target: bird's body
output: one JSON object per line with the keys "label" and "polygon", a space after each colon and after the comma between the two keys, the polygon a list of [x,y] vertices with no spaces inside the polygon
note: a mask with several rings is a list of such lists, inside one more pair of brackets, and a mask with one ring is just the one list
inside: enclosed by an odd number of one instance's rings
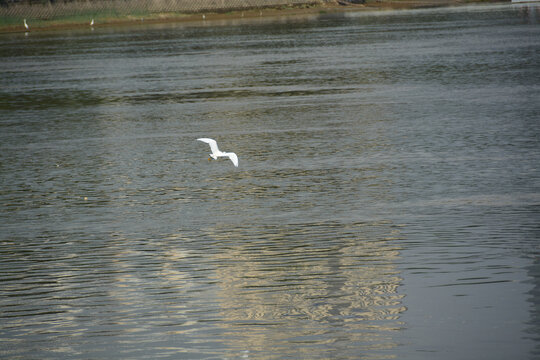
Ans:
{"label": "bird's body", "polygon": [[199,138],[196,140],[209,144],[212,153],[208,155],[215,160],[217,160],[219,156],[220,157],[227,157],[231,160],[235,167],[238,167],[238,159],[237,155],[233,152],[223,152],[218,149],[217,143],[215,140],[208,138]]}
{"label": "bird's body", "polygon": [[27,29],[28,31],[29,27],[27,23],[25,18],[23,21],[25,29]]}
{"label": "bird's body", "polygon": [[93,26],[94,24],[94,19],[92,19],[90,23],[90,26]]}

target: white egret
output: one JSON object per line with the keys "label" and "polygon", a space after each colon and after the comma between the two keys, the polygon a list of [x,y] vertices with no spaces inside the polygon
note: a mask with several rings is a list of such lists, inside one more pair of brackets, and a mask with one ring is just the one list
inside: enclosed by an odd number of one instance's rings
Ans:
{"label": "white egret", "polygon": [[212,153],[208,155],[215,160],[217,160],[219,156],[220,157],[227,157],[231,160],[235,167],[238,167],[238,159],[237,155],[233,152],[223,152],[218,149],[218,146],[216,141],[212,139],[208,138],[199,138],[196,140],[209,144]]}
{"label": "white egret", "polygon": [[94,24],[94,19],[92,19],[90,23],[90,26],[93,26]]}
{"label": "white egret", "polygon": [[27,23],[25,18],[23,21],[24,22],[24,26],[28,31],[29,27]]}

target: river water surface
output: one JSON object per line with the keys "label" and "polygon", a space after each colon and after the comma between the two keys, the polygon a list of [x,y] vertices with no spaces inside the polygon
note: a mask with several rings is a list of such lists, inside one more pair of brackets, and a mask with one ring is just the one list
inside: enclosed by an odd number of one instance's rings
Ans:
{"label": "river water surface", "polygon": [[[540,7],[504,4],[401,12],[326,14],[301,18],[253,20],[235,23],[166,24],[0,35],[0,357],[19,359],[237,359],[532,359],[540,357]],[[209,147],[196,138],[215,137],[222,150],[238,153],[238,169],[229,160],[208,161]]]}

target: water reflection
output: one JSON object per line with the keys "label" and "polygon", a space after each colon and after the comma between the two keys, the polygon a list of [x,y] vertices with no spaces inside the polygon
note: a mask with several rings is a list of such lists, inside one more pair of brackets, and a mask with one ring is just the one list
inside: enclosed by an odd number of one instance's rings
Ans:
{"label": "water reflection", "polygon": [[[20,348],[9,350],[4,354],[25,356],[28,337],[34,336],[44,342],[55,341],[50,353],[64,356],[81,355],[81,343],[91,344],[95,357],[111,354],[140,356],[149,350],[165,354],[213,354],[210,348],[201,349],[201,339],[214,333],[215,355],[237,357],[244,352],[263,358],[273,354],[296,357],[308,356],[315,351],[325,357],[355,357],[359,353],[374,358],[388,358],[386,351],[397,346],[392,336],[403,327],[398,317],[405,309],[398,288],[402,280],[396,266],[400,251],[395,242],[400,236],[400,229],[388,221],[368,223],[343,223],[331,222],[278,225],[232,226],[225,224],[209,227],[200,232],[184,232],[155,239],[117,233],[102,238],[103,234],[93,239],[51,242],[44,246],[55,246],[54,257],[38,259],[17,254],[18,263],[27,264],[23,281],[10,272],[3,290],[12,296],[2,298],[4,330]],[[3,243],[3,259],[14,258]],[[42,244],[27,244],[27,249],[37,251]],[[16,305],[19,298],[25,298],[27,306]],[[163,334],[156,338],[155,329],[163,329]],[[117,340],[116,345],[107,340],[112,336]],[[29,330],[29,319],[37,325]]]}
{"label": "water reflection", "polygon": [[[218,265],[215,274],[219,289],[216,294],[220,307],[220,326],[225,328],[229,348],[263,354],[278,353],[282,356],[300,357],[305,355],[294,344],[318,348],[327,357],[353,356],[360,350],[377,358],[377,350],[393,348],[392,332],[401,328],[399,314],[405,310],[401,302],[402,296],[397,291],[401,281],[395,262],[399,254],[399,250],[392,241],[399,237],[399,230],[389,222],[344,224],[327,222],[279,226],[232,228],[221,226],[206,231],[222,248],[212,256]],[[334,329],[330,334],[325,329],[329,326]]]}
{"label": "water reflection", "polygon": [[533,3],[534,4],[528,4],[524,3],[526,4],[513,4],[514,8],[517,8],[521,16],[524,23],[527,24],[538,24],[540,17],[540,7]]}

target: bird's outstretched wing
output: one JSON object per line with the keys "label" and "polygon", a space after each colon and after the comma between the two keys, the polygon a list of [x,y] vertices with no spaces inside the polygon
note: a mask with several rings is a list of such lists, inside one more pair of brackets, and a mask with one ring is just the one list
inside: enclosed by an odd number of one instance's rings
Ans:
{"label": "bird's outstretched wing", "polygon": [[230,158],[230,159],[233,163],[235,167],[238,167],[238,158],[236,154],[232,152],[227,152],[229,153],[224,153],[224,156],[226,156]]}
{"label": "bird's outstretched wing", "polygon": [[204,142],[210,145],[210,150],[211,148],[212,153],[216,154],[219,153],[219,149],[218,148],[217,143],[215,140],[208,138],[199,138],[196,140]]}

